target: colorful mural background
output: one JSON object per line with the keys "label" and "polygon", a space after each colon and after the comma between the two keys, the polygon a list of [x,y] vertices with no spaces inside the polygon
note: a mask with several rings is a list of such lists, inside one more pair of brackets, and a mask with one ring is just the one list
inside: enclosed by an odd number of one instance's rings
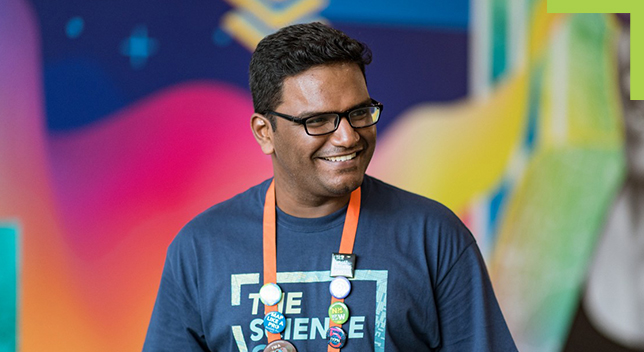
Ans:
{"label": "colorful mural background", "polygon": [[140,351],[154,301],[167,245],[182,225],[198,212],[272,175],[269,161],[256,146],[247,125],[253,108],[246,81],[250,50],[261,37],[287,23],[322,20],[371,45],[375,61],[368,69],[370,94],[387,105],[379,131],[379,143],[370,174],[446,203],[464,219],[484,251],[504,313],[521,351],[556,351],[562,349],[597,235],[623,173],[622,138],[615,53],[617,23],[608,15],[549,15],[544,0],[401,1],[394,7],[385,1],[287,0],[156,2],[145,0],[103,2],[0,0],[0,230],[3,258],[1,272],[16,278],[8,296],[3,296],[0,343],[8,351]]}

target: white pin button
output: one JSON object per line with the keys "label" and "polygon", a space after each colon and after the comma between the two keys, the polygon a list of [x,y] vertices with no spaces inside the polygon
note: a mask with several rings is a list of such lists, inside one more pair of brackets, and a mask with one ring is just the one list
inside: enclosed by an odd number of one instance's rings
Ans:
{"label": "white pin button", "polygon": [[351,290],[351,282],[346,278],[341,276],[333,279],[329,286],[329,290],[332,296],[338,299],[342,299],[346,298],[349,294]]}
{"label": "white pin button", "polygon": [[267,283],[261,287],[259,294],[261,299],[262,303],[268,306],[272,306],[277,304],[282,298],[282,290],[277,284],[273,283]]}

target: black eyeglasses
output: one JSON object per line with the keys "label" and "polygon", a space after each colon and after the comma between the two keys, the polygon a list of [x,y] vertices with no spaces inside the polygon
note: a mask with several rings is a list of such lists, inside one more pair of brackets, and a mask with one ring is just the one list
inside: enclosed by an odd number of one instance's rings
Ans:
{"label": "black eyeglasses", "polygon": [[313,136],[318,136],[332,133],[338,129],[342,117],[346,117],[350,125],[354,128],[363,128],[375,125],[378,121],[383,108],[382,104],[371,98],[371,104],[343,112],[337,113],[326,113],[303,118],[299,118],[273,111],[267,111],[266,114],[274,115],[288,120],[303,125],[307,134]]}

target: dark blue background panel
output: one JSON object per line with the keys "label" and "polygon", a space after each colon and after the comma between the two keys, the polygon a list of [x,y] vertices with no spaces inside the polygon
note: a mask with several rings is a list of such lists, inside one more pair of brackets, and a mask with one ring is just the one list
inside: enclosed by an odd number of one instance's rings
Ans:
{"label": "dark blue background panel", "polygon": [[[161,2],[149,0],[94,2],[64,0],[60,1],[32,0],[41,25],[47,119],[49,130],[67,130],[85,126],[162,89],[188,81],[209,80],[224,82],[247,90],[249,50],[221,29],[221,18],[233,8],[223,1],[207,1],[203,0]],[[367,6],[364,1],[346,3],[332,2],[322,15],[327,14],[332,25],[365,42],[373,49],[374,61],[367,71],[371,94],[386,105],[386,115],[380,128],[384,129],[402,111],[414,103],[451,100],[462,97],[467,93],[467,31],[463,24],[467,22],[467,7],[462,0],[442,5],[433,1],[422,6],[414,0],[404,3],[405,10],[387,9],[382,1],[375,1],[367,12],[356,11]],[[443,26],[431,16],[437,16],[451,23]],[[423,11],[408,11],[410,6],[419,6]],[[434,9],[441,14],[432,15],[426,9]]]}

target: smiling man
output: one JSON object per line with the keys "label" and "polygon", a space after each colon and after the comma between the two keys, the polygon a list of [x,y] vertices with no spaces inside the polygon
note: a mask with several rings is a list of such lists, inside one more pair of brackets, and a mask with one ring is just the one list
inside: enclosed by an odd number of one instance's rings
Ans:
{"label": "smiling man", "polygon": [[369,95],[364,72],[372,57],[367,46],[336,30],[319,23],[288,26],[260,41],[250,63],[250,82],[255,112],[251,118],[251,129],[263,152],[272,158],[274,177],[200,214],[182,229],[170,246],[143,351],[395,351],[516,351],[515,347],[496,300],[480,252],[471,234],[453,213],[437,202],[403,191],[364,174],[375,149],[377,125],[384,106]]}
{"label": "smiling man", "polygon": [[[254,113],[252,120],[253,131],[264,153],[272,156],[278,206],[288,214],[303,217],[317,217],[329,214],[347,204],[351,192],[360,186],[374,151],[376,140],[376,128],[374,124],[379,120],[381,105],[370,98],[361,69],[357,64],[344,62],[313,67],[301,73],[284,79],[282,85],[282,102],[272,110],[259,108],[264,114]],[[338,120],[338,115],[334,111],[348,111],[347,118]],[[282,118],[276,120],[269,121],[274,115]]]}

